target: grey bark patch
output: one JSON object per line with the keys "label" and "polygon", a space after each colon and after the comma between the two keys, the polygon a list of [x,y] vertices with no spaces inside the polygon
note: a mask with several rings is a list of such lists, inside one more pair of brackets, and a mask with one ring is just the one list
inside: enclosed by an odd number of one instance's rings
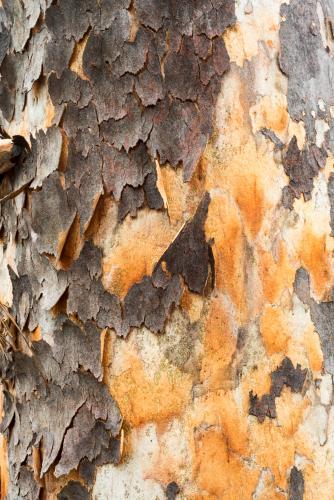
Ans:
{"label": "grey bark patch", "polygon": [[143,156],[145,162],[147,162],[142,172],[144,178],[143,187],[134,187],[127,185],[123,188],[118,208],[118,221],[121,222],[129,213],[132,217],[136,217],[137,211],[145,204],[145,199],[149,208],[158,210],[164,208],[164,201],[157,187],[157,178],[156,169],[152,161],[147,161],[145,153]]}
{"label": "grey bark patch", "polygon": [[[185,9],[171,2],[136,1],[136,11],[141,22],[134,40],[130,41],[129,12],[121,7],[111,9],[109,22],[107,14],[100,28],[96,27],[90,33],[84,53],[84,69],[93,84],[94,96],[100,122],[114,119],[108,125],[104,125],[104,136],[119,149],[123,146],[127,151],[141,140],[146,142],[151,128],[150,120],[155,116],[153,127],[148,144],[152,157],[160,157],[162,163],[170,162],[174,166],[181,162],[184,167],[184,179],[189,180],[200,157],[211,132],[212,113],[219,90],[219,81],[229,66],[229,58],[221,36],[226,28],[234,22],[234,0],[222,0],[209,5],[202,1],[195,7],[190,3]],[[212,51],[207,62],[202,60],[205,76],[202,83],[200,79],[198,48],[193,39],[194,33],[212,40]],[[133,84],[145,109],[140,111],[134,100]],[[205,103],[205,112],[199,111],[195,104],[198,99]],[[211,45],[211,41],[207,40],[206,51]],[[170,40],[169,49],[166,42],[167,36]],[[152,32],[153,26],[158,32]],[[202,49],[201,56],[206,52]],[[202,48],[205,43],[202,39]]]}
{"label": "grey bark patch", "polygon": [[[38,189],[18,202],[8,201],[1,209],[5,240],[17,241],[17,276],[12,275],[14,296],[13,312],[21,326],[31,330],[40,327],[42,340],[33,343],[30,355],[15,351],[0,363],[1,374],[13,389],[11,402],[5,407],[9,418],[4,423],[9,436],[9,469],[14,499],[29,495],[36,487],[30,479],[32,446],[43,446],[41,476],[51,470],[62,476],[77,467],[91,486],[97,465],[119,462],[121,451],[120,431],[122,420],[119,408],[102,381],[100,330],[113,327],[117,335],[125,336],[133,328],[144,326],[155,332],[162,332],[173,308],[180,303],[184,281],[190,290],[205,294],[210,268],[215,269],[210,242],[206,241],[204,227],[209,201],[207,194],[197,212],[158,262],[153,273],[131,287],[123,303],[102,286],[102,252],[87,241],[78,258],[66,272],[55,269],[50,253],[60,266],[63,246],[74,220],[80,219],[81,238],[88,228],[98,199],[105,191],[119,202],[119,220],[145,206],[157,210],[165,208],[158,188],[155,161],[183,166],[184,179],[189,180],[201,156],[212,129],[212,117],[224,73],[228,70],[230,61],[221,35],[235,20],[233,0],[199,1],[195,4],[155,0],[105,0],[13,1],[4,0],[8,21],[1,16],[0,57],[1,64],[0,107],[5,120],[20,115],[32,85],[37,92],[47,83],[58,126],[38,133],[26,158],[5,179],[13,189],[22,189],[34,179],[32,187]],[[88,492],[79,482],[72,482],[59,493],[59,498],[84,498]],[[76,56],[85,36],[82,65],[87,81],[70,69],[72,55]],[[133,12],[138,20],[137,32],[133,30]],[[172,483],[167,489],[170,494],[177,494]],[[187,347],[182,359],[189,359]]]}
{"label": "grey bark patch", "polygon": [[[58,464],[55,470],[56,477],[67,474],[72,470],[77,470],[79,463],[83,458],[88,460],[92,464],[104,451],[110,449],[110,434],[105,428],[102,422],[96,422],[93,416],[84,404],[78,412],[73,421],[72,425],[67,431],[64,439],[63,450]],[[112,455],[109,458],[110,463],[114,461]]]}
{"label": "grey bark patch", "polygon": [[48,311],[57,304],[67,288],[68,284],[67,276],[64,271],[56,271],[49,262],[47,258],[43,256],[44,270],[43,280],[41,284],[41,288],[40,290],[42,294],[40,301],[41,308]]}
{"label": "grey bark patch", "polygon": [[173,306],[178,306],[181,297],[182,289],[180,277],[181,275],[190,290],[199,293],[203,293],[209,276],[210,258],[210,244],[206,241],[204,227],[210,201],[210,197],[207,192],[198,208],[194,217],[183,229],[160,259],[155,267],[152,277],[145,276],[140,282],[132,286],[124,300],[123,313],[122,335],[126,336],[131,328],[144,325],[155,333],[162,332],[167,318],[170,314]]}
{"label": "grey bark patch", "polygon": [[118,298],[105,290],[102,284],[101,279],[102,272],[101,265],[101,252],[88,241],[82,250],[79,258],[72,266],[69,272],[69,286],[67,308],[67,313],[77,313],[79,318],[84,322],[91,319],[97,320],[98,326],[102,328],[111,327],[120,333],[121,325],[121,306]]}
{"label": "grey bark patch", "polygon": [[307,369],[302,370],[300,365],[298,363],[295,369],[290,359],[286,357],[282,362],[280,366],[273,372],[271,376],[272,382],[271,390],[275,397],[280,397],[284,385],[290,388],[292,392],[297,393],[302,391],[306,376],[307,372]]}
{"label": "grey bark patch", "polygon": [[62,187],[58,173],[54,172],[46,179],[43,182],[41,191],[33,193],[32,200],[32,227],[38,236],[37,247],[40,253],[47,253],[59,257],[62,249],[61,240],[65,241],[65,236],[70,228],[75,216],[75,211],[69,205],[65,191]]}
{"label": "grey bark patch", "polygon": [[67,167],[65,173],[65,188],[69,190],[74,187],[79,189],[86,174],[90,174],[95,177],[101,175],[101,158],[97,151],[88,149],[87,155],[83,155],[80,150],[77,149],[77,144],[75,139],[70,139],[68,146],[68,158]]}
{"label": "grey bark patch", "polygon": [[271,394],[265,394],[259,400],[258,396],[251,391],[249,395],[249,414],[257,417],[259,422],[263,422],[266,416],[273,419],[276,418],[276,412],[275,397]]}
{"label": "grey bark patch", "polygon": [[[75,151],[73,144],[75,140],[71,141],[68,162],[68,167],[65,173],[65,184],[67,188],[67,194],[70,205],[75,208],[80,220],[80,228],[82,234],[86,230],[92,217],[99,198],[103,194],[102,173],[102,158],[99,152],[96,148],[92,149],[88,149],[88,153],[86,157],[82,156],[79,152]],[[79,143],[79,147],[82,145]]]}
{"label": "grey bark patch", "polygon": [[331,236],[334,236],[334,175],[332,172],[329,177],[328,185],[327,187],[328,191],[328,195],[330,203],[330,220],[331,232]]}
{"label": "grey bark patch", "polygon": [[205,33],[210,39],[220,34],[235,21],[234,8],[234,0],[218,0],[217,2],[208,4],[205,0],[201,0],[195,4],[189,3],[185,5],[169,1],[167,2],[152,0],[137,0],[136,6],[140,21],[145,25],[157,30],[162,27],[165,19],[170,20],[174,30],[182,34],[190,36],[193,33],[198,34]]}
{"label": "grey bark patch", "polygon": [[113,437],[116,437],[120,431],[122,423],[122,418],[117,404],[112,397],[106,385],[101,383],[88,373],[79,373],[78,376],[77,381],[79,388],[82,387],[82,390],[85,397],[87,407],[93,414],[96,420],[100,420]]}
{"label": "grey bark patch", "polygon": [[120,77],[126,73],[137,74],[144,66],[146,62],[151,39],[151,33],[146,29],[139,27],[134,41],[132,42],[125,41],[121,51],[120,56],[116,63],[112,66]]}
{"label": "grey bark patch", "polygon": [[291,470],[289,480],[289,500],[303,500],[304,494],[304,480],[302,472],[299,470],[294,466]]}
{"label": "grey bark patch", "polygon": [[[54,348],[42,341],[33,344],[33,353],[31,357],[19,352],[14,353],[13,360],[8,367],[6,377],[10,379],[15,378],[16,384],[15,400],[17,411],[11,436],[10,448],[14,454],[10,463],[19,473],[20,465],[31,452],[31,445],[43,441],[43,457],[41,467],[41,475],[45,473],[55,461],[61,448],[64,436],[78,411],[84,405],[92,420],[97,428],[94,432],[98,435],[97,439],[101,446],[101,435],[108,441],[119,433],[122,420],[117,406],[106,387],[88,372],[76,372],[79,364],[82,369],[91,370],[96,376],[101,373],[99,337],[94,326],[87,324],[84,331],[66,321],[62,330],[54,333]],[[86,346],[80,353],[76,348],[79,343]],[[96,456],[100,454],[96,447]],[[96,458],[90,454],[91,459]]]}
{"label": "grey bark patch", "polygon": [[284,148],[284,144],[271,129],[266,128],[262,128],[260,131],[263,135],[274,143],[275,147],[275,151],[280,150]]}
{"label": "grey bark patch", "polygon": [[282,202],[285,207],[292,209],[292,205],[294,198],[298,198],[303,194],[304,200],[307,201],[311,199],[311,195],[314,185],[313,180],[317,175],[320,169],[324,167],[326,162],[327,154],[324,149],[320,149],[314,144],[311,145],[302,150],[299,150],[296,137],[294,136],[291,140],[286,154],[283,160],[283,164],[286,175],[288,176],[290,180],[288,188],[289,192],[289,197],[286,191],[283,194]]}
{"label": "grey bark patch", "polygon": [[44,179],[58,168],[62,146],[62,135],[60,129],[54,126],[47,129],[46,133],[41,130],[37,133],[36,142],[36,176],[31,186],[33,188],[41,186]]}
{"label": "grey bark patch", "polygon": [[280,32],[281,46],[280,64],[283,71],[290,77],[291,74],[297,74],[300,81],[303,76],[306,81],[316,76],[319,69],[316,53],[321,44],[320,26],[316,11],[316,4],[315,0],[307,0],[302,2],[299,0],[293,0],[290,5],[284,4],[281,8],[281,14],[285,19],[281,24]]}
{"label": "grey bark patch", "polygon": [[[85,405],[80,408],[73,421],[71,428],[67,430],[64,440],[63,451],[59,462],[55,470],[56,477],[69,473],[71,470],[76,469],[82,457],[90,458],[87,456],[92,453],[92,458],[95,458],[94,453],[94,447],[102,447],[102,442],[95,442],[95,437],[92,433],[95,426],[95,419]],[[97,455],[100,450],[97,449]]]}
{"label": "grey bark patch", "polygon": [[325,368],[329,373],[334,374],[334,302],[322,302],[318,303],[311,298],[310,311],[311,309],[311,318],[315,326],[317,333],[319,334],[321,346],[324,358],[324,362]]}
{"label": "grey bark patch", "polygon": [[263,422],[266,416],[270,418],[276,418],[276,408],[275,399],[280,396],[284,386],[286,386],[290,388],[292,392],[298,393],[302,392],[307,373],[307,369],[302,370],[300,365],[298,363],[295,369],[290,359],[287,357],[283,359],[281,364],[271,375],[271,386],[270,393],[262,396],[261,399],[251,391],[249,395],[249,414],[257,417],[259,422]]}
{"label": "grey bark patch", "polygon": [[[115,16],[111,26],[102,30],[98,26],[90,33],[84,55],[84,64],[87,63],[88,76],[92,67],[101,68],[110,65],[116,61],[121,55],[123,51],[123,47],[130,37],[131,25],[130,12],[125,9],[120,9]],[[95,51],[94,58],[92,56]]]}
{"label": "grey bark patch", "polygon": [[[316,0],[308,0],[304,1],[294,0],[289,5],[283,4],[281,8],[281,15],[286,19],[281,23],[280,32],[280,41],[281,45],[280,64],[282,70],[288,77],[288,108],[290,116],[297,121],[305,119],[308,131],[311,132],[314,127],[314,121],[311,115],[311,110],[316,108],[316,101],[321,97],[322,91],[320,81],[320,67],[318,57],[318,52],[322,47],[322,43],[319,22],[316,9]],[[319,82],[316,89],[312,84],[311,79]],[[302,116],[304,111],[306,111],[306,117]]]}
{"label": "grey bark patch", "polygon": [[55,38],[51,38],[51,40],[47,44],[45,48],[45,52],[43,64],[43,69],[46,76],[54,70],[59,78],[69,63],[75,44],[74,40],[66,41],[68,40],[56,40]]}
{"label": "grey bark patch", "polygon": [[195,53],[194,43],[192,37],[185,37],[183,40],[181,50],[177,53],[171,51],[167,56],[165,63],[165,78],[167,90],[175,97],[184,101],[189,100],[196,100],[201,90],[201,85],[199,77],[199,71],[198,60]]}
{"label": "grey bark patch", "polygon": [[194,40],[195,53],[201,58],[199,59],[205,60],[208,58],[212,50],[212,45],[211,41],[208,37],[203,34],[199,34],[199,35],[194,36],[193,40]]}
{"label": "grey bark patch", "polygon": [[[87,106],[92,96],[91,89],[89,82],[78,77],[76,73],[66,68],[58,79],[56,73],[52,73],[49,77],[48,82],[50,96],[54,104],[60,106],[61,104],[71,102],[77,104],[81,108]],[[80,121],[76,120],[76,127],[80,126]]]}
{"label": "grey bark patch", "polygon": [[173,481],[168,484],[166,490],[166,496],[167,500],[175,500],[180,492],[180,489],[177,483]]}
{"label": "grey bark patch", "polygon": [[127,294],[124,300],[124,312],[123,333],[124,337],[130,331],[131,327],[139,327],[144,324],[150,330],[157,333],[162,331],[166,320],[171,312],[173,305],[178,305],[181,297],[182,290],[180,280],[178,276],[173,276],[165,286],[156,286],[152,283],[152,279],[148,277],[144,277],[140,283],[133,285]]}
{"label": "grey bark patch", "polygon": [[294,291],[298,297],[304,304],[309,305],[310,305],[311,300],[310,293],[310,278],[308,272],[303,268],[299,268],[296,273],[294,284]]}
{"label": "grey bark patch", "polygon": [[[18,261],[18,272],[20,277],[16,278],[15,274],[11,273],[13,284],[13,289],[14,295],[19,297],[31,289],[30,313],[34,303],[38,302],[40,309],[49,310],[56,304],[66,289],[67,285],[67,277],[64,271],[57,271],[52,265],[47,257],[39,254],[35,246],[30,247],[31,241],[27,240],[22,247],[22,253]],[[14,299],[14,313],[19,314],[18,302]],[[26,283],[26,287],[22,290],[21,281],[22,279],[22,284]],[[18,287],[18,291],[16,293],[16,287]]]}
{"label": "grey bark patch", "polygon": [[55,38],[59,40],[67,39],[68,40],[73,39],[78,42],[86,32],[90,24],[90,12],[94,11],[97,7],[95,0],[61,0],[55,5],[51,5],[47,10],[45,16],[45,21],[46,25]]}
{"label": "grey bark patch", "polygon": [[120,12],[124,9],[128,9],[131,4],[131,0],[119,0],[116,2],[113,0],[100,0],[101,18],[101,29],[104,30],[110,27],[114,21],[116,17],[120,15]]}
{"label": "grey bark patch", "polygon": [[121,221],[129,214],[133,217],[135,217],[139,208],[143,205],[145,198],[144,192],[142,188],[134,188],[130,186],[125,186],[122,192],[118,212],[118,220]]}
{"label": "grey bark patch", "polygon": [[44,53],[45,47],[49,39],[48,31],[44,28],[32,36],[29,41],[29,50],[25,52],[26,56],[25,67],[26,65],[23,83],[23,90],[29,92],[33,86],[34,82],[38,80],[41,74],[42,70],[42,66],[44,58]]}
{"label": "grey bark patch", "polygon": [[[100,333],[92,322],[87,322],[82,329],[70,321],[65,321],[61,329],[55,332],[54,337],[54,341],[53,354],[55,359],[62,368],[65,374],[78,371],[79,366],[90,372],[98,379],[102,376],[101,365],[101,350]],[[80,351],[76,348],[80,344]]]}
{"label": "grey bark patch", "polygon": [[23,3],[25,8],[25,12],[26,16],[29,21],[30,26],[35,26],[41,13],[45,13],[45,10],[50,6],[51,2],[51,0],[23,0]]}
{"label": "grey bark patch", "polygon": [[17,323],[21,329],[24,329],[29,315],[32,304],[32,291],[30,281],[28,275],[17,277],[11,270],[11,278],[13,289],[13,311],[17,319]]}
{"label": "grey bark patch", "polygon": [[87,458],[83,458],[80,462],[78,469],[80,476],[83,478],[87,485],[91,486],[94,484],[95,476],[95,468],[94,464],[90,462]]}
{"label": "grey bark patch", "polygon": [[108,193],[112,192],[116,200],[120,199],[122,191],[127,184],[135,188],[143,185],[146,175],[154,170],[154,165],[148,154],[144,143],[139,143],[135,148],[130,151],[128,155],[123,151],[120,151],[106,144],[102,147],[103,163],[103,179]]}
{"label": "grey bark patch", "polygon": [[42,407],[40,404],[39,397],[32,396],[30,402],[30,414],[32,418],[32,430],[36,435],[38,440],[43,439],[43,448],[44,452],[41,467],[41,475],[45,474],[49,469],[56,459],[62,444],[64,433],[78,410],[85,400],[85,394],[77,388],[75,384],[65,386],[63,390],[55,384],[49,384],[48,389],[48,393],[45,399]]}
{"label": "grey bark patch", "polygon": [[308,272],[301,267],[296,274],[294,285],[294,290],[300,300],[306,305],[310,307],[311,318],[315,326],[315,328],[320,338],[321,347],[324,358],[324,365],[327,372],[334,375],[334,301],[322,302],[319,303],[311,297],[310,284],[310,278]]}
{"label": "grey bark patch", "polygon": [[150,208],[159,210],[164,208],[164,202],[162,197],[157,187],[157,177],[156,168],[152,165],[152,169],[151,173],[147,174],[144,184],[144,189],[147,203]]}
{"label": "grey bark patch", "polygon": [[[79,156],[87,157],[90,151],[96,146],[100,146],[100,137],[95,106],[90,102],[87,106],[80,108],[70,102],[66,107],[63,118],[63,128],[69,140],[68,151],[68,158],[66,174],[67,187],[69,182],[74,183],[78,174],[81,179],[80,169],[72,166],[72,161],[77,162],[83,161]],[[73,168],[74,175],[69,180],[69,173]],[[96,154],[99,152],[95,150],[91,153]],[[100,168],[95,169],[99,172]]]}
{"label": "grey bark patch", "polygon": [[18,489],[17,493],[19,496],[15,498],[18,498],[28,500],[35,500],[39,498],[39,494],[41,489],[39,484],[35,481],[33,469],[25,465],[21,467],[18,477],[18,485],[17,483]]}
{"label": "grey bark patch", "polygon": [[29,37],[31,27],[29,21],[26,16],[24,5],[18,0],[4,0],[2,3],[11,31],[12,34],[11,39],[11,48],[15,51],[21,53]]}
{"label": "grey bark patch", "polygon": [[148,144],[152,156],[159,156],[162,165],[169,161],[174,167],[183,161],[184,175],[184,180],[189,180],[205,146],[210,131],[201,126],[202,116],[196,107],[194,103],[190,102],[183,103],[175,99],[170,105],[166,100],[161,106],[153,121],[153,127]]}
{"label": "grey bark patch", "polygon": [[143,105],[146,106],[155,105],[158,101],[163,99],[166,91],[163,77],[161,73],[159,57],[155,48],[151,44],[147,59],[147,64],[144,70],[139,73],[135,81],[135,85],[137,93]]}
{"label": "grey bark patch", "polygon": [[0,64],[2,64],[2,62],[8,50],[10,43],[10,33],[8,29],[2,24],[1,23],[0,30]]}
{"label": "grey bark patch", "polygon": [[1,66],[0,97],[0,108],[5,119],[9,121],[12,119],[15,107],[15,99],[17,93],[21,93],[23,77],[24,60],[24,56],[21,54],[14,55],[10,53],[4,57]]}
{"label": "grey bark patch", "polygon": [[131,93],[133,86],[133,77],[127,73],[121,77],[112,72],[110,66],[120,54],[124,43],[129,38],[130,32],[130,27],[129,14],[125,10],[126,13],[118,18],[112,28],[106,30],[101,33],[97,30],[91,32],[88,38],[83,57],[83,67],[85,72],[89,77],[94,89],[94,99],[96,103],[99,118],[99,122],[113,118],[117,120],[125,116],[124,106],[128,95]]}
{"label": "grey bark patch", "polygon": [[3,410],[4,414],[0,425],[0,431],[2,434],[7,430],[11,423],[14,417],[15,411],[14,399],[11,395],[7,390],[3,390]]}
{"label": "grey bark patch", "polygon": [[206,240],[204,226],[207,216],[210,199],[209,193],[206,193],[201,202],[192,220],[186,224],[177,237],[162,256],[157,265],[154,272],[154,277],[161,276],[163,263],[165,262],[168,272],[174,275],[181,275],[190,290],[197,293],[203,294],[208,277],[210,264],[209,253],[210,244]]}
{"label": "grey bark patch", "polygon": [[123,147],[126,152],[135,147],[139,141],[146,142],[153,125],[153,110],[150,108],[142,110],[134,97],[128,97],[128,98],[123,108],[126,114],[123,118],[116,120],[111,119],[101,124],[101,131],[103,138],[119,150]]}
{"label": "grey bark patch", "polygon": [[136,5],[137,13],[140,21],[143,25],[151,28],[156,31],[162,27],[164,19],[168,19],[170,16],[169,10],[170,8],[170,2],[166,2],[163,0],[137,0]]}
{"label": "grey bark patch", "polygon": [[71,480],[58,494],[57,497],[58,500],[89,500],[90,496],[88,491],[80,482]]}
{"label": "grey bark patch", "polygon": [[[330,82],[334,69],[332,57],[323,45],[317,9],[317,0],[293,0],[288,4],[281,5],[281,15],[283,19],[280,28],[280,42],[281,46],[280,61],[281,70],[288,76],[288,110],[291,117],[297,121],[302,120],[305,124],[307,141],[315,142],[316,135],[315,122],[317,118],[326,120],[332,128],[333,120],[330,114],[330,107],[334,96],[334,92]],[[325,112],[321,111],[318,106],[319,98],[325,103]],[[329,140],[331,149],[333,148],[333,138]]]}

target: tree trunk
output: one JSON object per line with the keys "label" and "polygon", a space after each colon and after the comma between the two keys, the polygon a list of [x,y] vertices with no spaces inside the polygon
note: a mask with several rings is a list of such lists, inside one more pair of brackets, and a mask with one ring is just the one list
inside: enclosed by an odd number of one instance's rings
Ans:
{"label": "tree trunk", "polygon": [[0,250],[0,365],[3,415],[0,444],[1,498],[15,499],[227,499],[334,499],[334,413],[332,403],[332,377],[334,373],[334,240],[334,61],[334,5],[330,0],[118,0],[2,0],[0,11],[0,109],[1,113],[0,170],[1,245]]}

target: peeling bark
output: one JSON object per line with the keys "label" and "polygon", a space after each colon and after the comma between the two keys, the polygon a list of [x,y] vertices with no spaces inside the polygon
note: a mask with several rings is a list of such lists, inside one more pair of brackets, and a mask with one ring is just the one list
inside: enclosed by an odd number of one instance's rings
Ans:
{"label": "peeling bark", "polygon": [[334,484],[331,469],[333,451],[334,299],[334,180],[333,7],[329,0],[249,1],[222,0],[181,2],[171,0],[1,0],[0,15],[0,358],[2,423],[0,445],[1,499],[143,498],[194,499],[334,498]]}

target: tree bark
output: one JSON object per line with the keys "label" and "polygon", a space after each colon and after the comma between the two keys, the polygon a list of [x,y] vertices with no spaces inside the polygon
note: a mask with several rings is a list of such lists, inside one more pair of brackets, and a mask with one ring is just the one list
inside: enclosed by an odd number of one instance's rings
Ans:
{"label": "tree bark", "polygon": [[334,61],[334,8],[331,0],[188,0],[1,0],[0,5],[0,177],[1,240],[0,255],[0,366],[3,415],[0,444],[1,499],[218,499],[334,499],[334,417],[333,404],[334,344],[333,258],[334,214]]}

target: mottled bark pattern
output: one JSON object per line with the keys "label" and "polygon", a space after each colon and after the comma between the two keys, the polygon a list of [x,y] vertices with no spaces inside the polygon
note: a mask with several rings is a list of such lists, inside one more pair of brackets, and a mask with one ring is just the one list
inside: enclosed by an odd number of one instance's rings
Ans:
{"label": "mottled bark pattern", "polygon": [[271,375],[271,384],[270,393],[263,396],[260,399],[250,391],[250,405],[249,414],[258,417],[259,422],[263,422],[266,416],[274,419],[277,415],[276,412],[275,399],[280,396],[284,386],[290,387],[293,392],[302,392],[307,370],[302,370],[299,364],[295,369],[289,358],[285,358],[280,365]]}
{"label": "mottled bark pattern", "polygon": [[[118,224],[128,216],[135,217],[144,206],[154,210],[165,210],[165,205],[158,184],[156,165],[168,162],[175,167],[182,166],[184,180],[190,180],[212,131],[213,113],[223,75],[229,67],[229,58],[221,35],[234,21],[234,0],[189,3],[185,9],[177,2],[137,0],[132,6],[129,1],[61,0],[54,1],[3,2],[0,47],[1,70],[0,105],[5,127],[25,109],[27,94],[46,85],[55,111],[52,126],[27,137],[32,149],[23,157],[15,139],[10,159],[18,168],[5,178],[1,187],[3,194],[2,216],[5,242],[17,241],[16,265],[10,273],[13,290],[12,309],[20,328],[28,334],[39,328],[41,338],[25,354],[19,350],[1,356],[1,368],[5,392],[5,417],[1,426],[8,439],[10,480],[8,498],[36,499],[44,487],[44,476],[49,472],[56,478],[78,469],[82,482],[71,481],[59,491],[57,498],[89,498],[97,465],[119,462],[121,454],[120,436],[122,419],[118,406],[102,382],[101,330],[111,327],[119,336],[126,337],[133,328],[144,325],[153,332],[161,332],[174,307],[179,305],[184,287],[203,295],[210,274],[214,273],[212,251],[203,231],[211,196],[205,193],[197,211],[157,263],[152,276],[145,276],[131,287],[123,298],[106,290],[102,281],[102,252],[89,238],[89,231],[99,200],[111,195],[118,204]],[[83,44],[81,72],[73,70],[72,62],[79,45]],[[12,192],[28,187],[19,204],[5,199]],[[167,487],[167,498],[175,498],[179,490],[175,482]],[[32,460],[33,449],[39,450],[41,461],[38,471]]]}
{"label": "mottled bark pattern", "polygon": [[0,343],[1,409],[0,464],[1,500],[59,499],[262,500],[334,499],[334,417],[333,394],[334,358],[334,64],[334,7],[329,0],[4,0],[0,2]]}

